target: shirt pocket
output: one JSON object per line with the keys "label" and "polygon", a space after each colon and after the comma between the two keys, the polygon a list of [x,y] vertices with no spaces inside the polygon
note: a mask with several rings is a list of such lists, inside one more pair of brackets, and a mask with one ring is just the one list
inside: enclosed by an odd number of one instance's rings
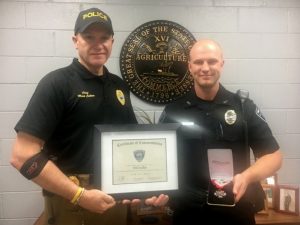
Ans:
{"label": "shirt pocket", "polygon": [[224,141],[233,142],[235,142],[242,139],[245,133],[244,129],[243,128],[242,124],[238,124],[230,125],[224,123],[220,123],[220,130],[221,136]]}

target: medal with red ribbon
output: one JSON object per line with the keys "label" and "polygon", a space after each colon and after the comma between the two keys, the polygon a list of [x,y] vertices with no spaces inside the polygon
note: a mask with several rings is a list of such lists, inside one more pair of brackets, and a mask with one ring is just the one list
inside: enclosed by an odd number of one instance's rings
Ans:
{"label": "medal with red ribbon", "polygon": [[219,198],[223,198],[227,195],[225,190],[223,190],[224,186],[230,183],[231,181],[230,179],[220,178],[218,179],[211,179],[212,184],[216,187],[216,191],[214,193],[215,196]]}
{"label": "medal with red ribbon", "polygon": [[224,187],[232,181],[233,177],[233,163],[232,150],[230,149],[209,149],[208,152],[208,157],[209,169],[211,180],[212,187],[214,187],[213,190],[214,196],[221,199],[227,196],[227,191],[230,191],[225,188]]}

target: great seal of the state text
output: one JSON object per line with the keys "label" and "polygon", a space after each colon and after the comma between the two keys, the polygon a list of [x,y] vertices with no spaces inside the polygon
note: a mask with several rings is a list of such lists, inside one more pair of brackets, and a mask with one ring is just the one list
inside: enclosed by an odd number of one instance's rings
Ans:
{"label": "great seal of the state text", "polygon": [[122,47],[120,57],[120,68],[123,79],[128,85],[132,93],[144,100],[151,103],[160,104],[164,104],[169,103],[182,96],[192,89],[193,81],[188,69],[188,57],[189,51],[195,41],[194,37],[189,31],[179,24],[165,20],[155,20],[143,24],[135,29],[127,38]]}

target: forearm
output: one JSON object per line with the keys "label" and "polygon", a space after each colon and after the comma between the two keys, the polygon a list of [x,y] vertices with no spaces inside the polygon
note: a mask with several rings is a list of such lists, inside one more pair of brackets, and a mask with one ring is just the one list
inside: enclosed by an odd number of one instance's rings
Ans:
{"label": "forearm", "polygon": [[78,188],[78,186],[69,179],[52,161],[48,161],[48,162],[41,172],[36,178],[35,178],[31,180],[40,186],[44,189],[48,191],[56,194],[66,199],[71,200],[75,194]]}
{"label": "forearm", "polygon": [[[52,192],[61,196],[67,199],[72,199],[78,188],[73,182],[69,180],[53,162],[49,160],[45,165],[41,166],[37,169],[40,170],[39,174],[31,180],[33,181],[46,190]],[[12,151],[11,163],[16,169],[20,171],[24,164],[29,161],[32,157],[40,152],[44,144],[43,140],[37,138],[31,135],[25,133],[19,132],[15,141]]]}
{"label": "forearm", "polygon": [[[101,191],[96,189],[86,190],[81,189],[66,176],[51,160],[47,160],[46,164],[40,164],[37,158],[36,161],[32,162],[33,157],[40,153],[42,148],[44,144],[44,141],[33,136],[25,133],[19,132],[13,147],[11,162],[12,166],[13,166],[20,171],[25,164],[25,171],[30,171],[32,164],[35,171],[38,167],[38,171],[34,177],[29,177],[23,174],[26,177],[30,179],[44,189],[48,191],[56,194],[68,200],[72,200],[76,204],[78,203],[81,207],[85,208],[93,212],[102,213],[115,205],[115,201],[112,197]],[[29,165],[29,168],[26,167]],[[30,162],[26,164],[26,162]]]}
{"label": "forearm", "polygon": [[244,194],[249,184],[255,182],[260,181],[265,178],[274,174],[281,166],[282,160],[282,156],[280,151],[279,150],[275,152],[270,154],[265,155],[260,158],[252,165],[247,169],[241,173],[234,176],[234,182],[233,193],[235,194],[235,198],[236,202],[238,202]]}
{"label": "forearm", "polygon": [[254,182],[259,181],[274,174],[281,166],[282,162],[282,155],[279,149],[276,152],[262,156],[262,157],[256,160],[256,162],[243,172],[242,175],[246,177],[249,182],[250,183]]}

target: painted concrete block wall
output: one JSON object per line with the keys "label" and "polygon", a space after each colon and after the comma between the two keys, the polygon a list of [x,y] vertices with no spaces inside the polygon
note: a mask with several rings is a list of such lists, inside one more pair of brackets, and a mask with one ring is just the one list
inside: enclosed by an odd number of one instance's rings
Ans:
{"label": "painted concrete block wall", "polygon": [[[180,24],[187,28],[197,38],[214,38],[224,47],[225,67],[221,82],[232,91],[242,88],[250,90],[250,96],[261,109],[279,141],[284,154],[284,163],[282,168],[279,172],[279,182],[283,184],[300,185],[300,153],[300,42],[300,1],[296,0],[189,0],[185,1],[175,0],[19,0],[0,0],[0,95],[2,99],[0,106],[0,225],[31,225],[37,216],[41,213],[43,205],[40,187],[28,181],[9,165],[10,151],[15,134],[13,127],[20,117],[28,102],[39,80],[50,71],[69,64],[76,53],[73,46],[71,38],[76,17],[80,10],[91,7],[99,7],[111,16],[115,32],[115,42],[112,56],[107,65],[113,73],[120,74],[119,63],[119,55],[123,43],[131,31],[143,23],[158,19],[169,20]],[[157,121],[163,107],[146,103],[132,95],[133,106],[145,109]]]}

